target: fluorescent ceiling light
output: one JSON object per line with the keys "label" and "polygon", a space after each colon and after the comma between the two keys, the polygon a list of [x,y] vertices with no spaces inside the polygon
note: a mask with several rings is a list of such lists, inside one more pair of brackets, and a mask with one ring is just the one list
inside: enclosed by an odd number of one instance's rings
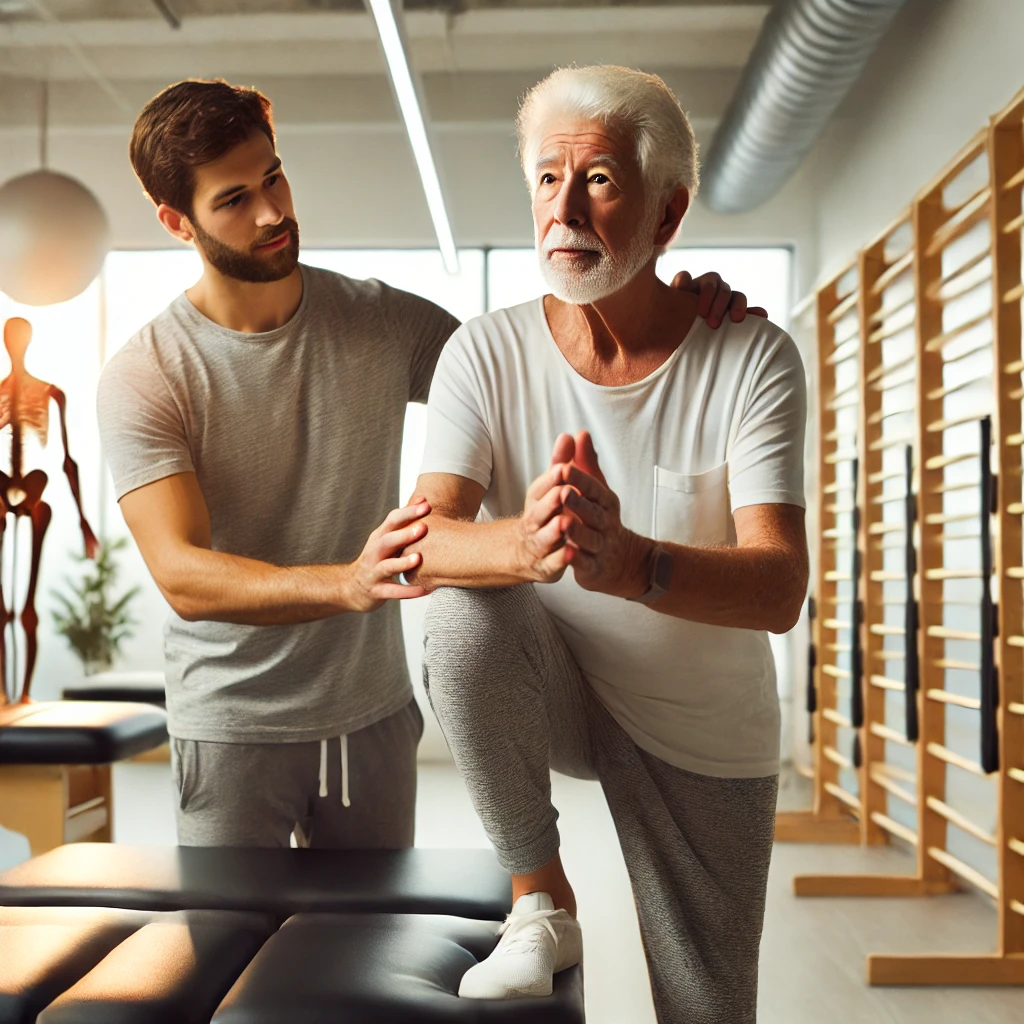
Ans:
{"label": "fluorescent ceiling light", "polygon": [[432,151],[430,145],[419,96],[412,76],[402,35],[391,0],[367,0],[374,18],[389,70],[390,76],[419,172],[438,242],[446,269],[453,274],[458,272],[457,251]]}

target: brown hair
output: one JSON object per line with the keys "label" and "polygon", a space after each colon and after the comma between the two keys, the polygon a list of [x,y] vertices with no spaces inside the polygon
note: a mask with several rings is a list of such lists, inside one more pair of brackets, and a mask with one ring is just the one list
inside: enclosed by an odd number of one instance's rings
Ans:
{"label": "brown hair", "polygon": [[218,159],[258,131],[262,131],[273,145],[275,141],[271,102],[254,88],[233,86],[220,79],[206,80],[189,79],[169,86],[148,102],[136,120],[129,146],[131,163],[145,191],[156,205],[164,203],[191,217],[195,182],[195,168]]}

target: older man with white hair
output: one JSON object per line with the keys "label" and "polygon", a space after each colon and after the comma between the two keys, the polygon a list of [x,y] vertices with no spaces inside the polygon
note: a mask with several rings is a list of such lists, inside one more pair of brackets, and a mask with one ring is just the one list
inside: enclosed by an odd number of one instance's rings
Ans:
{"label": "older man with white hair", "polygon": [[755,317],[711,331],[697,316],[695,298],[659,281],[655,258],[674,239],[697,187],[696,145],[678,100],[659,78],[615,66],[557,70],[532,90],[520,109],[520,146],[531,195],[540,263],[551,295],[476,319],[458,330],[443,351],[430,392],[426,455],[418,488],[432,506],[415,581],[435,591],[427,617],[424,672],[431,701],[500,861],[512,873],[514,905],[495,953],[463,976],[461,996],[503,998],[551,993],[553,974],[582,959],[574,893],[562,869],[549,769],[602,782],[633,885],[659,1022],[739,1024],[755,1020],[758,958],[777,791],[780,716],[768,632],[786,632],[797,620],[807,581],[802,462],[805,419],[805,375],[794,342],[770,322]]}

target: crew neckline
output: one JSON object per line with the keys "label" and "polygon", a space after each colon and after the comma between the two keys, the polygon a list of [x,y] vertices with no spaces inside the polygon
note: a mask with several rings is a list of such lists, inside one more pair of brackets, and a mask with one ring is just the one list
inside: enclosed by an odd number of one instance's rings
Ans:
{"label": "crew neckline", "polygon": [[200,311],[189,298],[186,292],[182,292],[175,302],[181,312],[191,321],[204,329],[218,334],[230,340],[256,344],[273,342],[294,331],[304,320],[308,306],[311,283],[311,276],[306,265],[297,263],[302,280],[302,293],[299,304],[292,316],[281,326],[270,331],[252,333],[237,331],[223,326],[212,320]]}
{"label": "crew neckline", "polygon": [[650,373],[636,381],[620,385],[603,385],[590,380],[579,372],[565,356],[554,337],[543,306],[547,295],[543,295],[533,303],[542,324],[544,334],[554,354],[560,363],[571,376],[586,386],[605,393],[623,393],[649,386],[668,373],[676,362],[681,358],[680,354],[705,322],[698,314],[683,339],[665,361]]}

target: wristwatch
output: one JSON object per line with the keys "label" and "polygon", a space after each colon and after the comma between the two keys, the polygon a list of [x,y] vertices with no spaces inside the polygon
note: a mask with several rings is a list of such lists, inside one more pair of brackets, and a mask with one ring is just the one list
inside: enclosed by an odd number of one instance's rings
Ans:
{"label": "wristwatch", "polygon": [[644,604],[648,604],[665,594],[669,589],[673,574],[674,564],[671,554],[660,546],[655,546],[651,559],[649,579],[649,584],[647,590],[637,597],[628,598],[628,600]]}

